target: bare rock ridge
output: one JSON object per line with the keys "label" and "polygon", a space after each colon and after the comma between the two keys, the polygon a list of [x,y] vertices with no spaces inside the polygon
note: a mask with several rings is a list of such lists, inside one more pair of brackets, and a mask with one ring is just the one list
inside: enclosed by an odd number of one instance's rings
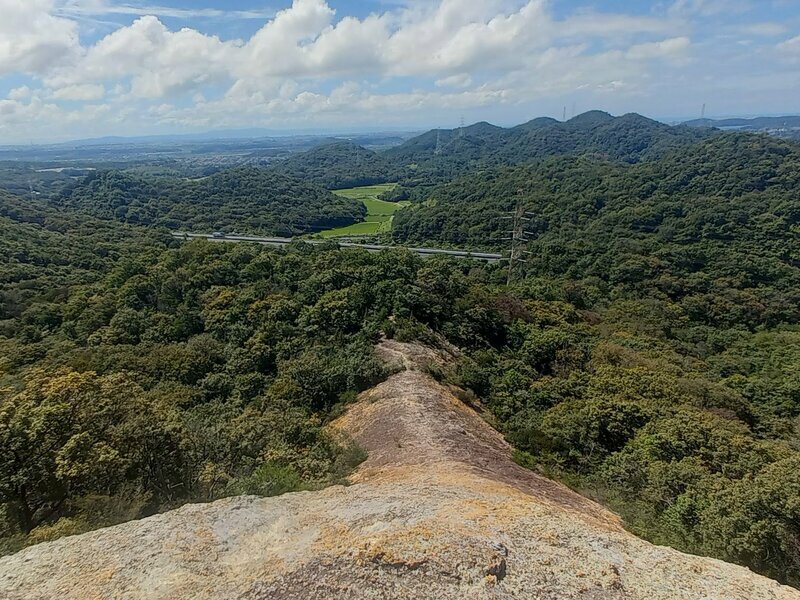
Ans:
{"label": "bare rock ridge", "polygon": [[365,394],[334,426],[356,438],[370,454],[352,478],[353,485],[271,498],[237,497],[205,505],[194,505],[136,522],[37,546],[0,560],[0,598],[6,599],[346,599],[505,599],[800,599],[800,593],[736,566],[654,546],[624,531],[617,516],[564,487],[521,468],[511,460],[511,449],[497,432],[426,372],[425,364],[444,360],[440,354],[418,346],[385,341],[378,350],[402,370]]}

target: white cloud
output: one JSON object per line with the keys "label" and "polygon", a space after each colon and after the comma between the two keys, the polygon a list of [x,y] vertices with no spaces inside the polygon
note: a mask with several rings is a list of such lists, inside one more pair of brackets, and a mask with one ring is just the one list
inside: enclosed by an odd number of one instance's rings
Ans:
{"label": "white cloud", "polygon": [[759,23],[750,23],[737,25],[730,28],[733,31],[741,34],[762,37],[775,37],[783,35],[788,31],[787,26],[781,23],[773,22],[761,22]]}
{"label": "white cloud", "polygon": [[691,44],[690,38],[684,36],[664,40],[656,42],[652,42],[635,45],[628,49],[626,54],[630,58],[638,60],[642,60],[662,58],[677,58],[685,55]]}
{"label": "white cloud", "polygon": [[52,97],[56,99],[75,101],[91,101],[103,98],[105,94],[105,86],[98,84],[78,84],[60,88],[52,92]]}
{"label": "white cloud", "polygon": [[[20,136],[27,135],[20,114],[47,130],[66,132],[86,119],[109,132],[230,126],[344,123],[407,122],[416,115],[451,117],[453,112],[497,105],[512,111],[542,101],[560,106],[575,100],[609,102],[635,111],[644,98],[672,109],[664,99],[682,86],[689,91],[713,84],[713,78],[748,72],[759,54],[790,57],[788,61],[773,61],[789,69],[800,56],[800,37],[776,46],[773,40],[755,49],[735,47],[736,34],[767,37],[787,34],[782,23],[724,23],[726,13],[750,8],[750,0],[678,0],[647,17],[580,9],[564,17],[555,17],[552,0],[419,0],[386,4],[390,8],[363,18],[337,14],[326,0],[297,0],[270,18],[247,40],[224,39],[192,28],[170,29],[159,17],[247,17],[226,9],[178,9],[129,0],[0,0],[0,74],[24,72],[41,81],[11,90],[0,111],[0,126],[8,137],[17,126]],[[130,15],[136,18],[93,43],[79,44],[77,20],[107,14]],[[720,20],[715,36],[707,36],[695,25]]]}
{"label": "white cloud", "polygon": [[471,86],[473,82],[472,78],[468,73],[463,73],[450,76],[436,81],[435,84],[438,87],[446,87],[465,88]]}
{"label": "white cloud", "polygon": [[217,80],[225,76],[232,58],[231,51],[237,46],[233,43],[225,43],[216,37],[204,35],[192,29],[183,29],[173,33],[155,17],[147,16],[136,20],[132,25],[119,29],[101,40],[87,51],[81,59],[74,64],[56,71],[46,80],[52,87],[77,86],[87,82],[99,82],[131,78],[131,91],[134,96],[146,98],[158,98],[177,91],[187,91]]}
{"label": "white cloud", "polygon": [[79,51],[78,28],[74,21],[51,15],[54,6],[52,0],[0,0],[0,76],[14,72],[34,74],[42,74],[58,63],[71,57]]}
{"label": "white cloud", "polygon": [[709,17],[726,14],[748,12],[756,6],[752,0],[675,0],[670,9],[670,13],[685,15],[697,15],[705,17]]}
{"label": "white cloud", "polygon": [[113,3],[106,0],[59,0],[56,5],[55,12],[61,16],[78,17],[113,15],[151,16],[175,18],[203,18],[260,19],[269,19],[275,14],[273,10],[229,10],[209,8],[181,8],[149,4],[139,5],[127,3]]}
{"label": "white cloud", "polygon": [[334,23],[335,13],[324,0],[295,0],[290,8],[280,11],[246,43],[228,42],[187,29],[172,33],[154,16],[143,17],[105,37],[87,51],[86,56],[74,66],[60,71],[51,82],[74,85],[81,82],[131,77],[134,95],[153,98],[177,91],[182,92],[226,77],[240,82],[239,87],[274,88],[276,79],[329,79],[356,74],[363,76],[427,76],[439,81],[455,75],[484,70],[506,71],[524,67],[537,55],[559,40],[575,37],[604,38],[617,43],[623,34],[661,33],[669,27],[656,19],[607,15],[581,16],[561,22],[553,21],[543,0],[531,0],[516,10],[498,14],[487,13],[486,6],[459,0],[442,0],[439,4],[370,16],[362,20],[347,16]]}
{"label": "white cloud", "polygon": [[23,100],[32,97],[33,91],[28,85],[15,88],[9,91],[8,95],[8,99],[16,101]]}

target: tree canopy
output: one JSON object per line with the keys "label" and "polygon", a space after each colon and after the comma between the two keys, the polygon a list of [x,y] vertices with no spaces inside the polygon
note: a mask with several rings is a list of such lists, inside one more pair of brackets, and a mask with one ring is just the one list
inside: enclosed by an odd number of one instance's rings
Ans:
{"label": "tree canopy", "polygon": [[112,219],[129,224],[166,227],[174,230],[243,232],[288,236],[349,225],[362,220],[367,211],[361,203],[334,195],[320,187],[261,168],[241,168],[223,171],[200,179],[188,179],[177,177],[152,177],[120,170],[95,172],[68,188],[54,200],[55,205],[103,219]]}
{"label": "tree canopy", "polygon": [[284,160],[276,161],[270,168],[275,172],[283,174],[333,190],[374,185],[397,181],[402,178],[403,169],[395,166],[394,162],[375,152],[348,141],[335,141],[304,152],[295,154]]}
{"label": "tree canopy", "polygon": [[[651,124],[592,112],[573,123],[531,122],[513,135],[568,136],[570,127],[621,150],[613,156],[582,151],[513,166],[471,162],[472,173],[439,187],[395,218],[397,241],[503,249],[511,211],[520,203],[530,212],[528,257],[508,286],[505,266],[438,257],[424,259],[400,249],[378,253],[296,243],[279,250],[246,244],[176,243],[162,226],[266,230],[307,230],[320,220],[359,214],[324,190],[265,170],[231,171],[194,182],[122,172],[96,173],[54,200],[0,195],[0,544],[3,551],[165,510],[189,502],[243,493],[272,494],[336,483],[364,456],[356,446],[329,433],[324,426],[361,392],[386,376],[372,349],[380,336],[457,346],[463,351],[457,363],[434,374],[485,406],[486,414],[516,448],[519,463],[566,482],[620,512],[630,528],[654,542],[743,564],[784,582],[800,587],[800,378],[800,150],[792,143],[746,134],[714,134],[693,142],[653,141]],[[481,124],[443,143],[492,145],[508,131]],[[629,133],[616,140],[612,133],[621,121]]]}

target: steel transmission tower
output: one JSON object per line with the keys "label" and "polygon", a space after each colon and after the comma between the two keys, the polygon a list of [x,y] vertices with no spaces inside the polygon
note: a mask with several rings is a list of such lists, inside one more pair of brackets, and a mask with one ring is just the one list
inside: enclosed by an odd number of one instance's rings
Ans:
{"label": "steel transmission tower", "polygon": [[510,285],[513,280],[518,264],[527,262],[525,256],[531,253],[527,250],[527,245],[535,234],[525,227],[535,218],[535,213],[527,210],[524,202],[522,189],[518,193],[518,199],[516,207],[510,216],[505,217],[506,220],[511,220],[513,224],[510,238],[504,238],[511,243],[508,271],[507,284]]}

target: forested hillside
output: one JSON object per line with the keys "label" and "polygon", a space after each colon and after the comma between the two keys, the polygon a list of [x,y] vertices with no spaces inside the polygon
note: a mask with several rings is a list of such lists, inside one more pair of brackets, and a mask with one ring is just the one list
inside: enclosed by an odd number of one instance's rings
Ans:
{"label": "forested hillside", "polygon": [[401,145],[386,151],[385,155],[393,161],[407,164],[420,165],[431,161],[434,156],[446,156],[448,161],[457,162],[466,162],[483,158],[492,154],[501,145],[508,134],[508,130],[483,122],[462,128],[453,130],[436,129],[411,139]]}
{"label": "forested hillside", "polygon": [[797,424],[800,416],[800,150],[796,145],[760,136],[733,134],[707,140],[661,159],[630,166],[584,158],[558,158],[536,165],[485,172],[436,189],[429,202],[398,213],[394,235],[402,242],[505,248],[511,221],[502,219],[520,202],[532,214],[525,226],[532,239],[505,309],[517,320],[490,349],[476,351],[464,363],[460,381],[486,400],[526,464],[562,478],[618,509],[636,531],[657,542],[738,562],[798,585],[800,566],[797,500],[800,490]]}
{"label": "forested hillside", "polygon": [[508,216],[519,202],[532,214],[525,227],[530,236],[524,268],[531,275],[580,279],[595,278],[600,285],[646,295],[656,292],[683,304],[686,310],[710,323],[754,327],[797,319],[800,296],[800,206],[796,198],[800,184],[800,147],[766,137],[735,134],[712,139],[660,160],[630,166],[587,159],[560,158],[540,164],[472,176],[435,190],[430,202],[398,212],[393,233],[398,241],[499,249],[507,247],[510,227]]}
{"label": "forested hillside", "polygon": [[554,156],[577,156],[588,155],[603,159],[632,163],[659,158],[679,147],[684,147],[704,138],[714,135],[712,131],[687,127],[673,127],[633,114],[615,117],[600,111],[590,111],[565,122],[544,118],[536,119],[513,128],[505,129],[484,123],[454,130],[434,130],[387,151],[384,155],[398,164],[410,168],[411,172],[397,192],[423,199],[432,184],[447,182],[476,169],[486,169],[494,166],[524,164]]}
{"label": "forested hillside", "polygon": [[142,256],[160,252],[166,247],[167,238],[158,232],[127,227],[77,214],[59,211],[41,202],[21,198],[0,191],[0,322],[19,316],[33,305],[41,315],[34,318],[46,320],[48,310],[67,298],[72,286],[99,281],[108,273],[120,257],[135,254]]}
{"label": "forested hillside", "polygon": [[224,171],[201,179],[185,179],[177,177],[154,177],[121,171],[109,171],[93,173],[69,188],[53,201],[56,206],[85,213],[94,217],[138,225],[162,226],[175,230],[207,232],[217,230],[288,236],[348,225],[362,220],[366,211],[361,203],[333,195],[321,187],[263,169],[243,168]]}
{"label": "forested hillside", "polygon": [[[51,223],[52,213],[3,196],[2,239],[3,250],[0,331],[0,549],[5,550],[135,518],[184,503],[241,493],[276,494],[293,489],[317,487],[337,480],[362,458],[359,450],[325,434],[321,426],[332,407],[379,380],[383,369],[371,354],[375,330],[342,305],[335,281],[353,281],[363,262],[333,251],[315,252],[301,247],[288,252],[267,252],[258,247],[195,244],[168,250],[173,242],[115,222],[87,222],[84,230],[68,219]],[[362,306],[368,306],[383,280],[395,280],[392,269],[403,269],[404,261],[386,256],[363,284],[345,297]]]}
{"label": "forested hillside", "polygon": [[313,183],[328,189],[342,189],[394,182],[403,178],[403,169],[397,167],[382,155],[347,141],[343,141],[323,145],[306,152],[295,154],[286,159],[274,163],[271,170],[303,181]]}
{"label": "forested hillside", "polygon": [[[416,257],[401,251],[380,254],[298,246],[280,252],[252,246],[194,243],[175,249],[118,256],[99,281],[69,282],[60,295],[22,296],[15,311],[2,322],[3,396],[0,405],[0,491],[3,539],[8,549],[133,518],[185,502],[246,492],[269,494],[336,481],[360,456],[358,450],[328,437],[320,426],[340,405],[384,376],[370,349],[379,334],[437,344],[442,336],[466,351],[457,372],[437,374],[472,390],[485,401],[501,430],[519,447],[521,462],[570,481],[621,511],[636,531],[658,542],[739,562],[787,582],[800,583],[796,496],[800,487],[796,424],[800,411],[797,319],[789,305],[774,326],[754,332],[726,312],[717,321],[697,310],[700,303],[677,303],[658,284],[616,288],[597,277],[530,277],[506,288],[503,267]],[[711,286],[697,300],[728,302],[727,291]],[[62,250],[57,244],[41,251],[55,256]]]}
{"label": "forested hillside", "polygon": [[[360,392],[386,376],[371,349],[380,336],[457,346],[464,351],[457,368],[431,373],[467,390],[465,400],[484,402],[487,417],[517,447],[519,462],[568,483],[616,509],[634,531],[658,543],[743,564],[782,581],[800,585],[800,263],[800,149],[791,143],[747,134],[720,134],[670,152],[644,135],[614,139],[615,161],[582,152],[513,167],[487,168],[434,190],[429,199],[397,214],[395,235],[398,241],[500,248],[507,246],[508,212],[520,202],[531,212],[529,253],[509,287],[504,265],[416,257],[402,250],[378,253],[295,244],[284,250],[197,242],[180,246],[149,225],[214,228],[276,227],[289,212],[328,207],[328,192],[264,170],[235,171],[195,182],[137,177],[120,172],[100,173],[79,183],[53,205],[0,196],[0,537],[5,550],[199,501],[240,493],[272,494],[338,482],[363,456],[359,449],[326,433],[324,425]],[[612,123],[600,113],[583,117],[596,130]],[[499,131],[482,125],[476,132],[487,145]],[[519,136],[553,125],[541,121],[521,128]]]}

